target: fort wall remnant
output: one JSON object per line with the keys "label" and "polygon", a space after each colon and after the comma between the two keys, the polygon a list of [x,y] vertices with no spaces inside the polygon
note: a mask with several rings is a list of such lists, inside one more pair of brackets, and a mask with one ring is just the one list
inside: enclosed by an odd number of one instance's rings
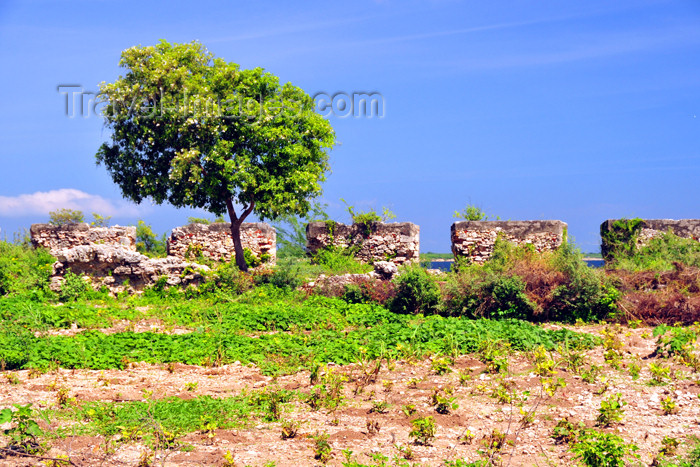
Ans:
{"label": "fort wall remnant", "polygon": [[[167,241],[168,256],[174,256],[182,260],[193,260],[200,256],[216,261],[231,261],[235,254],[229,223],[198,224],[195,223],[173,229]],[[276,230],[267,223],[243,223],[241,227],[241,241],[244,249],[248,249],[258,258],[272,264],[276,263]]]}
{"label": "fort wall remnant", "polygon": [[131,251],[136,251],[136,228],[132,226],[123,227],[119,226],[109,227],[92,227],[86,223],[57,225],[47,224],[32,224],[30,228],[31,241],[34,247],[43,247],[53,254],[64,249],[87,245],[107,245],[118,246]]}
{"label": "fort wall remnant", "polygon": [[451,229],[451,235],[452,251],[456,259],[461,257],[469,259],[473,263],[483,263],[490,258],[497,238],[499,234],[508,241],[517,245],[531,244],[537,252],[541,252],[555,249],[561,245],[566,234],[567,224],[557,220],[546,220],[542,221],[459,221],[452,224]]}
{"label": "fort wall remnant", "polygon": [[314,254],[319,250],[328,246],[356,249],[355,257],[359,260],[366,263],[373,263],[379,261],[390,261],[396,264],[419,262],[419,227],[415,224],[406,222],[400,223],[391,223],[371,222],[367,224],[356,224],[348,225],[331,221],[310,222],[306,227],[307,250],[310,254]]}
{"label": "fort wall remnant", "polygon": [[610,260],[616,248],[637,249],[648,244],[651,239],[660,237],[669,231],[679,237],[691,239],[700,240],[700,219],[683,219],[679,220],[667,219],[608,219],[602,223],[600,228],[601,238],[601,252],[606,261]]}

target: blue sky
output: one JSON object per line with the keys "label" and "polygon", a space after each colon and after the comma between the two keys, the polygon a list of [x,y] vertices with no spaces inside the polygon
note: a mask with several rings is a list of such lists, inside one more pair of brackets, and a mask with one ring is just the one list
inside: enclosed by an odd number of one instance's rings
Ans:
{"label": "blue sky", "polygon": [[226,1],[170,2],[29,0],[0,2],[0,87],[3,91],[0,118],[0,237],[48,218],[47,212],[62,206],[113,216],[113,223],[127,224],[143,218],[161,233],[186,222],[186,217],[205,213],[163,206],[126,204],[104,168],[95,165],[94,154],[108,135],[99,116],[65,116],[65,96],[56,89],[61,84],[78,84],[88,92],[119,77],[119,52],[134,45],[152,45],[162,38],[172,42],[202,41],[212,53],[247,68],[260,66],[310,93],[380,92],[386,109],[382,118],[330,118],[340,143],[331,153],[332,173],[325,184],[323,200],[334,220],[348,221],[341,197],[360,208],[389,206],[400,220],[421,225],[421,251],[448,252],[452,214],[470,202],[505,220],[558,219],[569,223],[569,231],[583,251],[598,251],[600,222],[610,217],[699,218],[698,185],[700,169],[700,4],[697,0],[541,1],[374,1],[330,2]]}

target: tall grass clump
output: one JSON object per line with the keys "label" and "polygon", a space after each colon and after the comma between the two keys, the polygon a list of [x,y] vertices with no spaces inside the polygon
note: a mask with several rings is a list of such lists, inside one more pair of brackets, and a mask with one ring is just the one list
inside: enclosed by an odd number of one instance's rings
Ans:
{"label": "tall grass clump", "polygon": [[323,273],[331,275],[348,273],[353,274],[359,274],[369,272],[373,270],[373,266],[359,262],[355,257],[353,249],[330,246],[319,250],[313,258],[313,263],[322,267]]}
{"label": "tall grass clump", "polygon": [[498,238],[490,260],[483,265],[460,263],[456,271],[449,275],[443,290],[440,312],[445,315],[475,318],[512,318],[539,321],[551,320],[573,322],[579,319],[586,321],[601,319],[616,311],[617,291],[608,281],[603,272],[589,268],[582,259],[582,253],[571,244],[566,242],[553,252],[537,253],[531,245],[517,246]]}

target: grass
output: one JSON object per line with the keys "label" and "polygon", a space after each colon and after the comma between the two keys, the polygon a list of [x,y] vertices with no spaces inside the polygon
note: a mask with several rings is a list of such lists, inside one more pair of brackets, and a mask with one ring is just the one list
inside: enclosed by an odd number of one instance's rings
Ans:
{"label": "grass", "polygon": [[159,433],[166,432],[178,435],[199,431],[218,429],[247,428],[265,418],[268,408],[259,393],[252,392],[221,398],[201,396],[186,400],[175,397],[153,400],[113,402],[87,401],[64,409],[44,411],[43,418],[80,422],[58,430],[57,435],[101,435],[107,437],[119,436],[124,441],[141,439],[149,443],[154,442]]}

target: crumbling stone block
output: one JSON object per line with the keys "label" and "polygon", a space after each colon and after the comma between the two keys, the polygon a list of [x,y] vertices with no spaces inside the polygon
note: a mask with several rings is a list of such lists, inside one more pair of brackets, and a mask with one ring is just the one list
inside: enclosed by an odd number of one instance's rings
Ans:
{"label": "crumbling stone block", "polygon": [[[168,240],[168,255],[177,257],[183,260],[191,260],[200,255],[215,261],[231,261],[235,256],[233,241],[231,236],[229,223],[213,223],[211,224],[191,224],[173,229]],[[267,263],[276,264],[276,230],[267,223],[244,223],[241,227],[241,238],[243,249],[247,248],[258,258],[267,258]]]}
{"label": "crumbling stone block", "polygon": [[307,251],[311,254],[315,254],[318,250],[331,245],[338,247],[357,249],[356,258],[363,262],[390,261],[396,264],[401,264],[419,261],[419,227],[411,223],[383,223],[375,222],[367,224],[357,224],[347,225],[331,221],[319,221],[308,224],[306,229],[307,243]]}
{"label": "crumbling stone block", "polygon": [[532,244],[536,251],[540,252],[555,249],[562,244],[567,228],[567,224],[561,221],[553,220],[543,221],[461,221],[453,223],[451,227],[451,233],[452,251],[455,258],[464,257],[475,263],[483,263],[489,259],[493,251],[494,245],[499,234],[509,241],[518,245],[527,244]]}

